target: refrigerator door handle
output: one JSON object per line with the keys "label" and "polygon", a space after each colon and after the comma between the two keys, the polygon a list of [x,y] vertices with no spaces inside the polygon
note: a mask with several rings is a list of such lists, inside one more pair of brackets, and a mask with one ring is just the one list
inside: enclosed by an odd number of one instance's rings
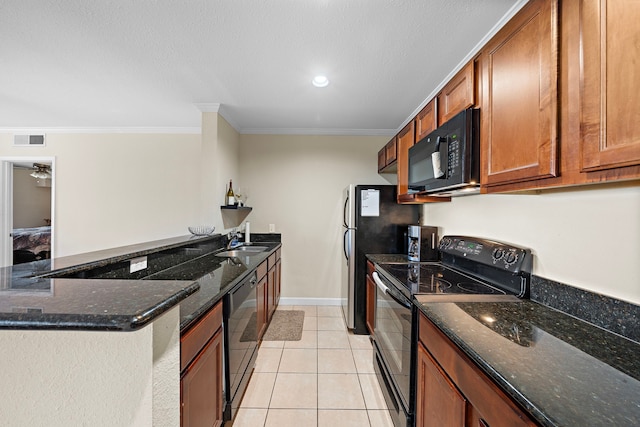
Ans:
{"label": "refrigerator door handle", "polygon": [[349,255],[351,252],[350,240],[351,241],[349,234],[351,230],[351,229],[347,228],[344,233],[343,243],[343,247],[344,255],[346,260],[349,261]]}
{"label": "refrigerator door handle", "polygon": [[347,198],[346,196],[345,201],[343,209],[343,226],[349,228],[350,225],[348,224],[347,217],[347,206],[349,202],[349,197],[347,194]]}

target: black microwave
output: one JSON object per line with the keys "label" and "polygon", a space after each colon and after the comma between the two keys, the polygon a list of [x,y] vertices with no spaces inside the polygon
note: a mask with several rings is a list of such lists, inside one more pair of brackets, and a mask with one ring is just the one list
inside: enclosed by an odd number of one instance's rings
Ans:
{"label": "black microwave", "polygon": [[479,109],[469,108],[459,113],[426,136],[409,149],[408,184],[410,193],[423,193],[438,196],[445,196],[471,194],[479,192]]}

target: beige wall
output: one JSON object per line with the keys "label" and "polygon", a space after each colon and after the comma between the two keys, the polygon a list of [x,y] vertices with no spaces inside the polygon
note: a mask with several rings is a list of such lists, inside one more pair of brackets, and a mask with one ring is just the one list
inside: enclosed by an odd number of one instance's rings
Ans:
{"label": "beige wall", "polygon": [[640,299],[640,186],[637,182],[624,184],[592,186],[578,189],[546,191],[539,194],[509,195],[478,195],[456,198],[451,203],[429,204],[423,206],[423,220],[425,224],[441,226],[446,234],[474,235],[501,240],[534,249],[534,274],[550,279],[638,304]]}
{"label": "beige wall", "polygon": [[199,212],[200,166],[194,159],[200,158],[200,135],[115,134],[48,134],[46,147],[12,147],[12,135],[0,134],[0,156],[55,156],[55,252],[57,257],[186,234],[188,225],[198,222]]}
{"label": "beige wall", "polygon": [[51,188],[36,186],[36,179],[30,176],[32,170],[17,168],[13,168],[13,190],[14,194],[13,207],[13,224],[14,228],[36,227],[47,225],[45,219],[51,219]]}
{"label": "beige wall", "polygon": [[342,244],[342,190],[350,184],[384,184],[389,183],[377,174],[377,152],[389,138],[380,137],[300,136],[288,135],[240,135],[240,180],[237,185],[250,188],[248,203],[254,209],[248,218],[253,232],[268,232],[269,224],[274,224],[277,233],[282,233],[283,248],[282,296],[290,298],[329,298],[337,300],[340,296]]}

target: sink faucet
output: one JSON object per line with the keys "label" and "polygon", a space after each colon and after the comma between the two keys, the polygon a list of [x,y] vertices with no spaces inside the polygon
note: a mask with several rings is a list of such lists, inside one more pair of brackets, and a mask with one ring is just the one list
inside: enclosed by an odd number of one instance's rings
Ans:
{"label": "sink faucet", "polygon": [[228,234],[228,242],[226,247],[227,249],[231,249],[240,245],[239,238],[240,236],[238,232],[234,229],[233,231]]}

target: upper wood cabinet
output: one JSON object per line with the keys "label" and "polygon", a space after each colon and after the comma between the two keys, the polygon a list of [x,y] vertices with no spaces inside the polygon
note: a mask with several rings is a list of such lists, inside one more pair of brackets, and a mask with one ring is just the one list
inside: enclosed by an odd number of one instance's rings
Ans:
{"label": "upper wood cabinet", "polygon": [[481,183],[486,186],[552,177],[558,175],[558,21],[558,0],[533,0],[522,8],[489,42],[483,49],[479,58],[481,105]]}
{"label": "upper wood cabinet", "polygon": [[397,172],[397,137],[393,137],[384,147],[382,147],[378,153],[378,173],[382,173]]}
{"label": "upper wood cabinet", "polygon": [[437,96],[437,107],[438,125],[442,124],[457,114],[465,109],[475,105],[475,83],[474,62],[470,61],[466,66],[451,79]]}
{"label": "upper wood cabinet", "polygon": [[415,140],[419,141],[425,137],[431,132],[437,128],[437,113],[436,98],[434,98],[421,110],[415,118],[416,134]]}
{"label": "upper wood cabinet", "polygon": [[415,128],[414,121],[410,121],[397,135],[397,162],[398,170],[397,195],[408,194],[408,149],[415,144]]}
{"label": "upper wood cabinet", "polygon": [[581,134],[582,140],[581,163],[581,171],[593,171],[640,164],[640,25],[640,3],[636,0],[580,0],[581,43],[583,64],[581,76]]}

